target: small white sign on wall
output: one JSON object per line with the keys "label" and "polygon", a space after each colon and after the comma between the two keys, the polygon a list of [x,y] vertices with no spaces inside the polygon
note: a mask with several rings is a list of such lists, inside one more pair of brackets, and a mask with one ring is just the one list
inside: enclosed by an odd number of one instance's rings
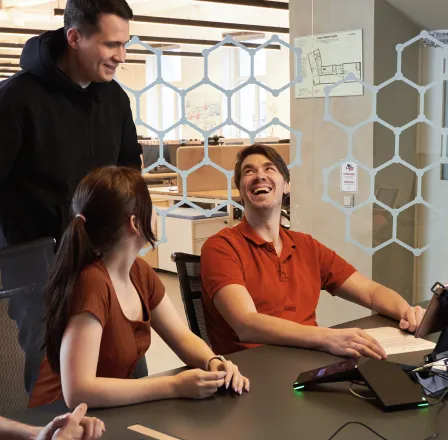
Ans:
{"label": "small white sign on wall", "polygon": [[341,192],[357,192],[358,188],[358,167],[356,163],[352,162],[343,162],[341,165]]}

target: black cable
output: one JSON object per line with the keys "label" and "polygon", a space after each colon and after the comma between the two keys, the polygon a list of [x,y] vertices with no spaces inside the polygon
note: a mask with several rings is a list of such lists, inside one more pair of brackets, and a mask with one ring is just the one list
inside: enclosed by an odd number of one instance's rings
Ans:
{"label": "black cable", "polygon": [[[437,399],[438,399],[438,395],[435,393],[431,391],[422,385],[420,384],[421,387],[425,390],[428,395],[431,395],[432,398]],[[437,403],[433,404],[430,406],[435,406]]]}
{"label": "black cable", "polygon": [[[333,439],[343,430],[348,426],[354,424],[359,425],[365,428],[374,434],[379,438],[383,440],[389,440],[385,437],[384,437],[367,425],[361,422],[353,421],[352,422],[348,422],[343,425],[333,434],[331,436],[328,440],[332,440]],[[367,384],[363,381],[357,380],[353,380],[352,382],[351,380],[350,390],[353,394],[351,387],[353,384],[361,386],[364,386],[368,388]]]}
{"label": "black cable", "polygon": [[443,379],[448,380],[448,374],[445,373],[445,374],[432,371],[431,370],[431,374],[435,376],[439,377]]}
{"label": "black cable", "polygon": [[328,440],[331,440],[335,438],[337,434],[338,434],[344,429],[348,426],[353,424],[362,426],[374,434],[379,438],[383,440],[389,440],[385,437],[384,437],[374,430],[367,425],[361,422],[355,422],[357,421],[353,422],[348,422],[346,423],[337,430]]}
{"label": "black cable", "polygon": [[[436,393],[431,391],[424,386],[419,382],[418,382],[421,387],[437,401],[433,404],[430,406],[435,406],[441,402],[448,392],[448,386],[446,389],[442,394],[440,398],[438,393],[437,395]],[[434,376],[436,376],[440,377],[444,379],[448,379],[448,375],[443,375],[439,373],[431,372]],[[415,375],[419,373],[420,372],[412,372],[413,375]]]}
{"label": "black cable", "polygon": [[[432,435],[428,437],[427,437],[423,440],[434,440],[438,438],[440,433],[439,428],[439,422],[438,424],[440,414],[446,406],[446,402],[442,401],[430,406],[436,406],[440,404],[440,403],[444,403],[443,404],[439,409],[436,414],[436,418],[435,422],[436,426],[436,432]],[[446,393],[445,391],[444,396]]]}
{"label": "black cable", "polygon": [[437,412],[435,418],[436,432],[430,436],[425,438],[424,440],[434,440],[438,438],[440,433],[439,430],[439,422],[438,424],[440,414],[446,406],[446,402],[442,399],[446,396],[448,392],[447,388],[439,398],[437,395],[430,391],[428,389],[421,385],[424,390],[435,396],[436,396],[436,402],[431,404],[430,407],[434,407],[437,406],[442,403],[442,405]]}
{"label": "black cable", "polygon": [[428,374],[438,376],[440,377],[448,380],[448,374],[446,371],[445,373],[432,370],[425,370],[421,371],[411,372],[413,374],[418,374],[423,372],[427,372]]}
{"label": "black cable", "polygon": [[[436,406],[442,403],[442,405],[437,412],[435,418],[436,432],[430,436],[425,438],[424,440],[434,440],[438,438],[440,433],[439,428],[439,418],[440,414],[446,406],[446,402],[443,400],[448,393],[448,387],[440,396],[429,390],[421,384],[420,385],[427,393],[431,394],[437,400],[429,406],[432,407]],[[448,379],[448,375],[435,372],[431,370],[432,375],[440,377],[444,379]],[[415,372],[415,374],[419,372]]]}
{"label": "black cable", "polygon": [[[436,432],[430,436],[425,438],[424,440],[436,440],[440,435],[438,423],[440,414],[446,406],[446,402],[443,401],[444,397],[448,394],[448,387],[440,397],[437,397],[437,395],[430,391],[420,384],[424,390],[431,394],[437,398],[436,402],[430,405],[430,407],[438,406],[441,402],[443,405],[439,409],[436,414]],[[373,429],[367,425],[361,422],[351,421],[353,422],[348,422],[343,425],[333,434],[332,434],[328,440],[332,440],[343,430],[348,426],[353,424],[362,426],[363,427],[371,432],[379,438],[383,440],[389,440],[383,436]],[[352,381],[352,384],[362,385],[366,386],[365,384],[361,383],[361,381]],[[434,374],[443,377],[445,377],[441,375],[437,373]]]}
{"label": "black cable", "polygon": [[438,397],[438,401],[434,404],[436,405],[442,402],[445,403],[443,400],[444,398],[448,393],[448,387],[443,393],[439,399]]}
{"label": "black cable", "polygon": [[[364,396],[360,394],[353,390],[352,386],[356,384],[353,383],[351,383],[349,389],[350,393],[356,397],[365,400],[374,400],[377,398],[374,396]],[[362,386],[358,384],[357,384],[358,386]],[[361,385],[364,386],[366,385]]]}

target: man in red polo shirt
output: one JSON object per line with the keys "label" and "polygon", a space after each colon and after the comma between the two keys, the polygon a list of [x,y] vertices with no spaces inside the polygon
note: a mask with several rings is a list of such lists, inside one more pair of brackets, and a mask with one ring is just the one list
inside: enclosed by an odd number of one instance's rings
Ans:
{"label": "man in red polo shirt", "polygon": [[368,279],[335,253],[308,235],[299,232],[287,231],[280,227],[280,216],[283,197],[289,193],[289,170],[280,155],[273,148],[262,145],[252,145],[240,151],[235,169],[235,182],[240,192],[245,208],[245,214],[240,225],[221,231],[207,240],[201,251],[201,272],[205,317],[209,337],[215,352],[225,354],[262,344],[269,344],[324,349],[336,355],[357,357],[364,356],[380,359],[387,357],[385,351],[378,342],[364,331],[356,328],[342,329],[330,329],[317,326],[315,313],[321,290],[326,290],[330,293],[366,307],[397,320],[401,329],[414,332],[420,323],[425,311],[419,307],[412,307],[396,292]]}

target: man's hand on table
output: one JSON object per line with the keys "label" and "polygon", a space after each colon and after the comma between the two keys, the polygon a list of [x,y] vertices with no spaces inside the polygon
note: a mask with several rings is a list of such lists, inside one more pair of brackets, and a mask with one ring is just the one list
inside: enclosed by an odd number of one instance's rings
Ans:
{"label": "man's hand on table", "polygon": [[87,410],[87,405],[83,404],[79,404],[72,413],[68,413],[57,417],[38,433],[36,440],[96,440],[102,437],[105,430],[105,426],[103,422],[97,418],[85,417]]}

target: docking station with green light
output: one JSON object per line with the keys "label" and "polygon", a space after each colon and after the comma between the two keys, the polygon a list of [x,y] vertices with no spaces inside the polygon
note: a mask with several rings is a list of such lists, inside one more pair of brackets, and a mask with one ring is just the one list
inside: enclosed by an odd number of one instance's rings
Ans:
{"label": "docking station with green light", "polygon": [[392,411],[421,408],[429,406],[429,403],[422,396],[421,388],[418,384],[414,383],[404,370],[404,366],[392,362],[363,358],[358,360],[354,359],[347,360],[320,368],[304,372],[299,375],[293,386],[295,392],[308,390],[320,384],[347,381],[363,381],[366,385],[373,393],[375,398],[372,402],[377,404],[383,411]]}

